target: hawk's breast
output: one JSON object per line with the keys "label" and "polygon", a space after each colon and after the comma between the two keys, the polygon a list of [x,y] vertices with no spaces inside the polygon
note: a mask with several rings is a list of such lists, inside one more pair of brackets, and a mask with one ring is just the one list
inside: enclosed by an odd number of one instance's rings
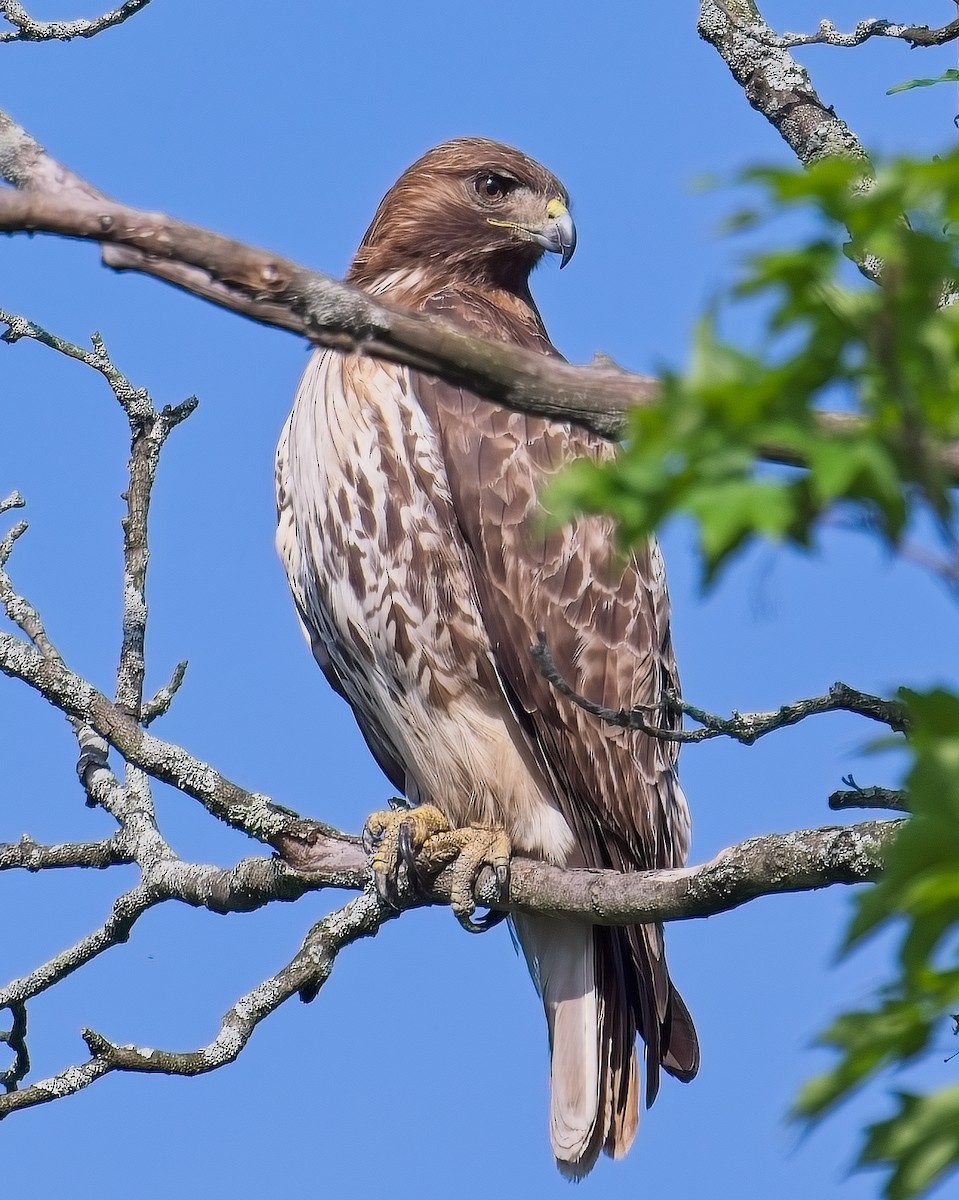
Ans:
{"label": "hawk's breast", "polygon": [[435,803],[454,824],[504,825],[518,848],[562,863],[572,846],[572,836],[504,694],[470,573],[437,436],[415,396],[407,369],[356,356],[315,351],[303,377],[277,452],[278,544],[305,631],[320,664],[351,705],[366,738],[386,771],[413,801]]}

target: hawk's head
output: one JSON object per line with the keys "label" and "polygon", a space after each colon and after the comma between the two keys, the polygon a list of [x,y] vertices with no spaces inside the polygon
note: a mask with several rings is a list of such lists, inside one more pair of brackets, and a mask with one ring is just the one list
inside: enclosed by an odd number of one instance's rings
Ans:
{"label": "hawk's head", "polygon": [[430,150],[405,171],[383,199],[357,253],[347,280],[368,287],[396,272],[422,269],[426,279],[440,287],[451,280],[524,292],[529,272],[546,250],[561,254],[564,266],[573,254],[576,238],[565,188],[547,169],[514,148],[481,137],[451,140]]}

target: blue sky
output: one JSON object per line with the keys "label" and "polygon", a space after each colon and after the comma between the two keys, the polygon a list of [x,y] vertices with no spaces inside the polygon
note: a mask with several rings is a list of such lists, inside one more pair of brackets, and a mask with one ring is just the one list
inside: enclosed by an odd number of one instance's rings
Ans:
{"label": "blue sky", "polygon": [[[638,371],[684,362],[696,314],[735,273],[739,244],[716,233],[735,197],[690,186],[704,172],[727,177],[748,163],[789,161],[778,134],[750,109],[715,53],[695,36],[695,5],[485,3],[466,6],[411,0],[405,5],[154,1],[140,16],[88,43],[3,46],[3,105],[68,165],[120,200],[178,215],[341,275],[384,189],[429,145],[458,134],[484,134],[519,145],[555,170],[572,194],[580,248],[562,277],[548,263],[533,283],[554,342],[574,361],[601,350]],[[315,1004],[291,1003],[264,1023],[236,1065],[198,1080],[114,1076],[65,1101],[16,1116],[3,1125],[5,1186],[36,1188],[37,1171],[77,1196],[253,1195],[268,1185],[312,1195],[381,1187],[395,1197],[569,1194],[551,1163],[546,1126],[547,1058],[543,1013],[505,931],[471,939],[441,910],[410,914],[344,954]],[[91,246],[17,236],[0,245],[0,304],[79,342],[99,329],[119,366],[162,405],[197,393],[201,408],[167,445],[155,495],[148,684],[159,686],[179,658],[191,661],[186,684],[160,730],[243,784],[352,831],[389,794],[345,708],[328,690],[301,639],[273,547],[272,453],[307,351],[293,336],[249,324],[152,281],[105,271]],[[864,1003],[888,968],[888,944],[833,966],[851,896],[836,888],[824,894],[762,900],[732,914],[669,928],[671,970],[699,1024],[704,1069],[689,1087],[668,1080],[626,1163],[602,1162],[578,1192],[586,1198],[649,1195],[865,1200],[878,1192],[876,1175],[846,1176],[862,1121],[885,1111],[881,1090],[866,1094],[810,1138],[800,1138],[783,1116],[800,1083],[827,1061],[809,1043],[835,1012]],[[770,707],[844,681],[872,691],[954,677],[952,606],[918,569],[890,561],[853,534],[831,533],[813,557],[766,551],[747,557],[711,597],[700,597],[686,531],[666,530],[676,641],[686,696],[713,711]],[[10,565],[72,667],[108,689],[118,647],[125,424],[102,380],[33,344],[0,347],[0,493],[21,489],[31,524]],[[80,1025],[121,1040],[185,1050],[209,1041],[234,998],[285,963],[334,895],[230,919],[168,906],[143,918],[130,940],[30,1006],[36,1078],[83,1058]],[[681,769],[694,816],[694,862],[750,835],[830,822],[825,798],[850,770],[863,782],[895,782],[895,762],[862,754],[875,728],[832,716],[745,748],[717,742],[685,750]],[[90,839],[110,832],[110,818],[85,808],[73,772],[75,746],[62,720],[22,686],[0,680],[0,839]],[[874,150],[932,152],[953,137],[954,93],[942,87],[886,98],[888,85],[952,65],[950,51],[909,54],[901,44],[870,44],[854,52],[816,48],[804,53],[821,94]],[[0,877],[0,975],[17,976],[101,922],[128,871]],[[257,848],[209,820],[193,801],[158,787],[163,830],[184,856],[227,864]],[[812,29],[826,13],[806,4],[765,6],[774,25]],[[948,1034],[918,1080],[930,1086],[953,1081]],[[843,1],[827,13],[843,27],[868,14]],[[33,6],[36,16],[77,15],[66,3]]]}

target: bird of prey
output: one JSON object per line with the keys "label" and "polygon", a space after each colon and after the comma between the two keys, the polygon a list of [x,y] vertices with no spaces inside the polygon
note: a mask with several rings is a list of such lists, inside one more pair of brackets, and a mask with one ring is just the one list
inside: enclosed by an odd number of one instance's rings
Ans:
{"label": "bird of prey", "polygon": [[[688,846],[690,817],[676,776],[676,743],[601,723],[549,685],[529,651],[542,631],[560,672],[578,693],[613,709],[643,706],[664,729],[677,727],[663,694],[676,683],[663,564],[654,541],[627,558],[616,547],[611,521],[590,515],[560,528],[544,522],[539,498],[545,484],[570,461],[612,453],[602,440],[572,424],[517,413],[420,371],[355,353],[318,350],[304,373],[277,451],[278,546],[306,636],[330,684],[348,701],[376,761],[412,806],[408,812],[374,814],[367,824],[378,887],[388,896],[400,860],[431,839],[459,852],[468,869],[454,890],[453,907],[469,922],[472,877],[490,863],[502,879],[510,851],[554,864],[626,871],[683,865]],[[464,138],[440,144],[416,161],[385,195],[355,256],[347,281],[397,306],[444,317],[477,335],[556,356],[527,285],[531,269],[547,251],[569,260],[576,243],[566,190],[550,172],[520,151],[484,138]],[[551,1142],[559,1169],[573,1179],[588,1173],[602,1151],[618,1158],[628,1150],[637,1128],[640,1076],[635,1047],[637,1033],[644,1039],[646,1105],[658,1092],[660,1069],[686,1081],[698,1070],[699,1049],[691,1017],[668,975],[661,926],[605,927],[519,912],[511,918],[545,1006],[551,1052]]]}

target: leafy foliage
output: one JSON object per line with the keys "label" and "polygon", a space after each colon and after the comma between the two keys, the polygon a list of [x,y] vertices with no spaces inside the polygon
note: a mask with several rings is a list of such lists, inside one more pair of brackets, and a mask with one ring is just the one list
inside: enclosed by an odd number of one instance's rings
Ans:
{"label": "leafy foliage", "polygon": [[[670,514],[686,513],[696,522],[705,578],[710,582],[735,551],[760,538],[807,547],[814,538],[817,522],[843,504],[893,548],[919,513],[929,513],[951,542],[953,503],[939,450],[959,434],[959,311],[941,303],[959,277],[959,248],[948,231],[959,216],[959,155],[931,162],[896,161],[870,182],[862,179],[862,162],[830,159],[809,170],[755,169],[745,179],[760,190],[761,203],[735,216],[736,229],[767,227],[786,210],[802,214],[812,232],[797,245],[755,254],[729,297],[699,324],[688,369],[664,373],[662,403],[631,413],[624,451],[611,466],[581,464],[556,485],[549,504],[563,516],[578,510],[611,512],[626,546],[644,538]],[[724,307],[759,302],[763,315],[758,351],[742,350],[719,337],[719,316]],[[840,427],[824,424],[819,411],[827,399],[835,406],[837,395],[850,414]],[[809,465],[803,473],[774,469],[757,461],[760,456]],[[851,264],[882,264],[882,286],[876,287]]]}
{"label": "leafy foliage", "polygon": [[[890,854],[883,878],[873,889],[860,895],[847,936],[847,950],[878,930],[893,925],[900,927],[899,972],[870,1009],[841,1015],[819,1039],[839,1053],[831,1070],[806,1084],[797,1102],[797,1115],[818,1120],[883,1068],[908,1066],[932,1048],[959,1004],[959,697],[940,688],[923,693],[903,689],[900,693],[909,715],[911,764],[906,780],[912,813]],[[901,1200],[922,1194],[948,1167],[959,1164],[959,1085],[923,1097],[897,1092],[895,1115],[870,1127],[860,1154],[860,1164],[885,1163],[892,1167],[885,1194],[891,1200]]]}
{"label": "leafy foliage", "polygon": [[[548,504],[553,512],[602,511],[615,515],[624,547],[637,543],[672,515],[683,514],[693,520],[707,584],[739,549],[761,539],[802,546],[813,545],[819,524],[838,510],[851,514],[889,548],[898,549],[907,530],[930,528],[954,564],[959,561],[954,502],[943,460],[945,444],[959,437],[959,308],[959,245],[951,234],[959,217],[959,154],[932,161],[897,161],[865,179],[862,162],[830,160],[810,169],[755,169],[745,177],[760,193],[760,203],[735,215],[731,227],[767,230],[783,212],[798,215],[807,234],[794,245],[753,254],[737,287],[700,322],[687,370],[665,373],[661,404],[632,413],[622,454],[610,464],[579,464],[555,485]],[[924,692],[900,689],[908,719],[906,784],[912,815],[893,847],[881,883],[858,898],[845,945],[847,951],[881,929],[900,934],[897,973],[867,1009],[841,1014],[819,1039],[837,1053],[832,1069],[807,1084],[796,1103],[796,1116],[812,1124],[879,1074],[914,1064],[929,1053],[959,1007],[959,696],[941,688]],[[868,1127],[858,1163],[886,1167],[886,1200],[918,1198],[959,1163],[959,1084],[925,1095],[895,1092],[892,1115]],[[762,316],[758,351],[745,350],[721,339],[718,326],[725,307],[758,302]],[[842,420],[826,426],[820,410],[843,403]],[[807,465],[803,472],[768,465],[768,458]]]}

